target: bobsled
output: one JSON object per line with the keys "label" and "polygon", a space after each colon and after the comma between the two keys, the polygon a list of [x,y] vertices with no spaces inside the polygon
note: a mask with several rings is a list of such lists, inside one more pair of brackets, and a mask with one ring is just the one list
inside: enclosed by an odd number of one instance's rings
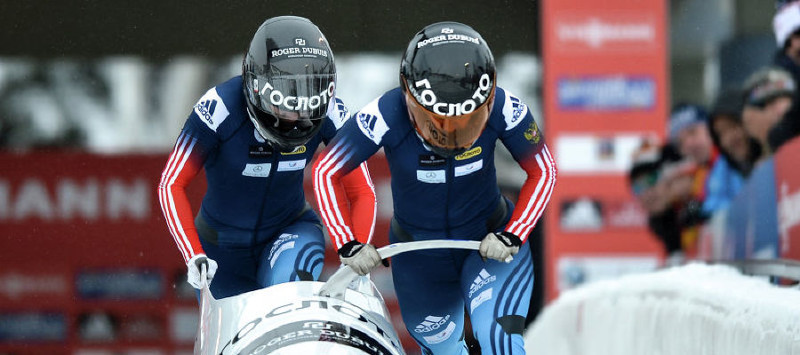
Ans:
{"label": "bobsled", "polygon": [[[194,349],[195,354],[221,355],[236,354],[323,354],[360,355],[367,354],[400,355],[405,354],[397,334],[392,325],[389,314],[381,294],[367,276],[360,276],[347,266],[341,266],[326,282],[312,281],[301,281],[285,283],[227,298],[215,299],[206,284],[201,290],[200,305],[200,321]],[[480,242],[456,240],[431,240],[392,244],[378,249],[378,253],[385,258],[407,251],[438,248],[478,249]]]}

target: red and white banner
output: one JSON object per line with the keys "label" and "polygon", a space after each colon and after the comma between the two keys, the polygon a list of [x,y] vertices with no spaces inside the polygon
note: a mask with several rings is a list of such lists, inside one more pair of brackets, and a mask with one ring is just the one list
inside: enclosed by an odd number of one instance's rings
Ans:
{"label": "red and white banner", "polygon": [[663,256],[660,246],[646,230],[646,216],[633,199],[626,178],[632,155],[644,139],[660,139],[664,137],[668,108],[667,53],[667,1],[608,0],[588,3],[580,0],[544,0],[542,4],[544,69],[544,111],[546,134],[559,168],[559,181],[552,197],[546,223],[546,295],[550,300],[566,287],[616,275],[655,267]]}
{"label": "red and white banner", "polygon": [[800,154],[800,138],[796,138],[780,148],[775,155],[775,169],[777,200],[779,243],[779,257],[788,259],[800,260],[800,166],[796,163],[798,154]]}
{"label": "red and white banner", "polygon": [[[185,281],[186,268],[161,213],[156,188],[169,155],[102,155],[62,152],[37,152],[20,154],[0,152],[0,247],[3,252],[0,261],[0,353],[39,354],[90,351],[121,352],[145,349],[190,353],[197,326],[198,308],[194,290]],[[372,178],[381,201],[373,243],[379,246],[388,245],[388,231],[391,214],[389,169],[384,157],[377,155],[369,160]],[[390,269],[380,268],[372,273],[372,278],[383,295],[403,345],[409,348],[416,347],[404,328],[392,287]],[[189,185],[187,193],[195,214],[199,208],[205,188],[205,180],[201,173]],[[339,261],[331,247],[326,252],[325,278],[338,267]],[[306,196],[314,207],[311,178],[307,172],[305,184]]]}

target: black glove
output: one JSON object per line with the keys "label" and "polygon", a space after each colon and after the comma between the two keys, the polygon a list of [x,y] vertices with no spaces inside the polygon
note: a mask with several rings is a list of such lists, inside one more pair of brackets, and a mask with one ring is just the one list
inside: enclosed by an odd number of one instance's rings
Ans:
{"label": "black glove", "polygon": [[349,266],[357,273],[362,276],[367,274],[375,267],[382,262],[386,266],[388,266],[388,261],[380,259],[380,256],[375,248],[372,244],[364,244],[354,240],[343,245],[338,251],[339,256],[342,263]]}
{"label": "black glove", "polygon": [[481,242],[479,250],[480,254],[484,259],[488,258],[508,263],[513,260],[513,255],[517,254],[522,243],[520,238],[509,232],[504,231],[497,233],[488,233]]}

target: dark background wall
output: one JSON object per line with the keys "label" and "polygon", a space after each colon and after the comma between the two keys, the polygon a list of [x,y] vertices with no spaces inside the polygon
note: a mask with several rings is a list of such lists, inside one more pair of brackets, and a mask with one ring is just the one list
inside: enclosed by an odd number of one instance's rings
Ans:
{"label": "dark background wall", "polygon": [[287,14],[308,17],[322,29],[337,52],[386,51],[400,52],[415,32],[429,23],[446,20],[459,21],[472,26],[482,34],[496,54],[512,51],[538,52],[538,2],[534,0],[475,1],[471,0],[421,1],[378,1],[356,0],[320,1],[213,1],[209,0],[187,1],[152,0],[128,1],[1,1],[0,6],[0,56],[68,57],[88,57],[115,54],[139,55],[152,58],[161,58],[181,54],[226,56],[243,51],[256,28],[267,18]]}

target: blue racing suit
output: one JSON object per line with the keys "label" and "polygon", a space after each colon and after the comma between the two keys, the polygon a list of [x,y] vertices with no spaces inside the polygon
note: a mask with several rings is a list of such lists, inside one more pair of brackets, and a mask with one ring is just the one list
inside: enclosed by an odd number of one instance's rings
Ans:
{"label": "blue racing suit", "polygon": [[[346,123],[315,164],[314,175],[319,206],[333,243],[337,248],[355,239],[348,228],[351,223],[337,180],[383,147],[390,169],[394,212],[390,234],[390,243],[414,240],[447,239],[481,240],[490,232],[507,231],[519,237],[524,242],[547,205],[555,183],[556,167],[537,125],[526,104],[498,86],[487,126],[470,149],[455,157],[441,157],[427,148],[413,126],[400,88],[389,91],[367,105]],[[524,245],[511,263],[482,259],[477,251],[435,249],[404,253],[392,258],[392,275],[403,319],[409,331],[425,353],[450,354],[467,353],[464,341],[464,308],[469,312],[473,331],[484,352],[496,354],[524,353],[522,334],[533,285],[533,269],[529,247]],[[498,140],[507,147],[513,157],[528,174],[516,207],[500,195],[494,163],[495,144]]]}
{"label": "blue racing suit", "polygon": [[[342,101],[337,98],[331,105],[320,132],[304,145],[285,151],[274,149],[256,130],[247,113],[241,76],[237,76],[207,91],[195,105],[185,124],[164,170],[158,190],[164,218],[186,263],[196,255],[204,253],[218,263],[218,270],[209,287],[216,298],[226,297],[288,281],[318,279],[322,269],[325,243],[320,220],[306,201],[303,188],[304,171],[319,144],[329,142],[348,118],[348,112]],[[359,211],[360,225],[355,232],[364,241],[369,240],[374,222],[375,196],[366,166],[362,165],[343,181],[352,208]],[[203,167],[207,181],[207,189],[198,215],[194,219],[185,191],[186,186]]]}

